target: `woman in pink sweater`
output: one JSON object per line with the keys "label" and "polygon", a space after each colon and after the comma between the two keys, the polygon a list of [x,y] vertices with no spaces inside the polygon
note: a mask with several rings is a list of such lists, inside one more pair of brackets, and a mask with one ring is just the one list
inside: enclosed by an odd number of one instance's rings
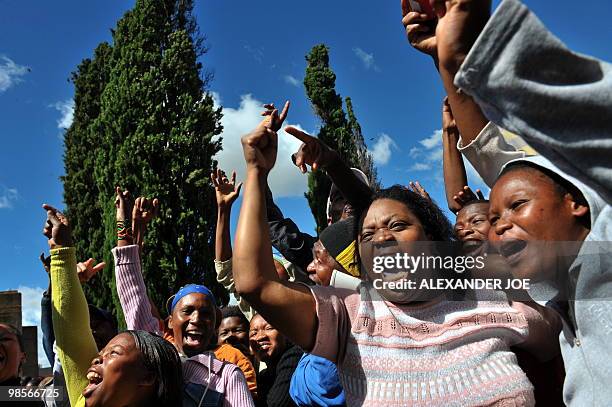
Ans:
{"label": "woman in pink sweater", "polygon": [[[173,296],[169,309],[170,314],[169,327],[173,333],[174,344],[183,362],[183,374],[185,385],[183,397],[183,406],[213,405],[218,406],[253,406],[254,403],[243,374],[237,366],[217,359],[211,349],[210,344],[216,333],[216,321],[220,316],[213,293],[204,286],[192,284],[182,288]],[[123,309],[128,329],[144,330],[162,335],[160,320],[153,315],[142,274],[139,249],[146,224],[152,218],[158,204],[144,198],[137,198],[133,214],[127,194],[117,188],[117,202],[118,245],[113,250],[118,295]],[[127,232],[126,220],[133,218],[134,234]]]}
{"label": "woman in pink sweater", "polygon": [[[234,249],[234,274],[236,290],[273,325],[306,351],[329,359],[337,364],[348,405],[402,405],[444,406],[495,405],[529,406],[534,404],[533,388],[509,347],[516,344],[543,358],[551,357],[546,337],[554,340],[560,327],[556,314],[546,313],[539,306],[509,301],[503,292],[496,292],[487,300],[467,301],[450,301],[443,291],[437,298],[423,300],[410,291],[379,291],[366,281],[357,292],[325,287],[309,287],[279,280],[274,270],[265,216],[265,189],[268,174],[276,160],[278,136],[270,127],[279,128],[282,120],[275,110],[271,113],[273,126],[265,121],[242,140],[247,169],[246,184]],[[450,224],[436,205],[403,187],[397,186],[385,190],[375,197],[359,220],[358,242],[361,251],[371,242],[399,246],[397,242],[450,241],[453,237]],[[317,168],[325,167],[326,146],[307,135],[291,130],[303,143],[295,165],[309,164]]]}

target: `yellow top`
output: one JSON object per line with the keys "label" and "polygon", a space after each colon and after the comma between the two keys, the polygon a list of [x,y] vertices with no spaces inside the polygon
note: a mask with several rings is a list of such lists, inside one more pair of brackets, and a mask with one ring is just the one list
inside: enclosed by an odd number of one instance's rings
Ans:
{"label": "yellow top", "polygon": [[98,352],[90,327],[88,305],[77,275],[76,256],[74,247],[51,249],[52,317],[56,343],[59,358],[64,373],[70,405],[74,407],[85,407],[85,399],[81,393],[88,384],[86,376],[87,371],[91,365],[91,361],[97,356]]}

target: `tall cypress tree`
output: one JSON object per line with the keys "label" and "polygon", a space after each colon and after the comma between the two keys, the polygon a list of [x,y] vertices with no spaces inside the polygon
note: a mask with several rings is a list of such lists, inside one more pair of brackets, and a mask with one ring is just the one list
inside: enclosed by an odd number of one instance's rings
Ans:
{"label": "tall cypress tree", "polygon": [[[214,191],[210,185],[208,175],[216,163],[211,159],[221,148],[221,140],[216,138],[221,132],[221,109],[214,109],[212,98],[206,91],[210,77],[204,74],[197,57],[206,51],[191,12],[193,2],[186,0],[137,0],[135,6],[119,20],[113,34],[112,61],[108,79],[100,96],[100,112],[90,125],[100,136],[99,144],[92,150],[94,185],[104,237],[102,251],[106,264],[113,264],[110,250],[116,245],[114,189],[117,184],[139,195],[154,196],[160,199],[161,207],[160,215],[150,226],[146,240],[148,249],[142,259],[143,271],[150,296],[161,310],[165,300],[180,286],[189,282],[198,282],[210,285],[219,294],[222,289],[216,285],[213,267],[215,214]],[[88,292],[91,301],[120,313],[112,267],[107,267],[98,287]],[[88,239],[88,232],[84,229],[75,240]],[[70,215],[79,217],[69,204]],[[76,199],[66,197],[67,204]]]}
{"label": "tall cypress tree", "polygon": [[350,97],[346,97],[345,100],[348,118],[348,127],[351,134],[353,143],[355,147],[357,158],[357,168],[360,168],[367,176],[371,187],[376,190],[380,189],[380,182],[377,173],[372,154],[368,150],[363,136],[361,127],[357,120],[356,116],[353,109],[352,101]]}
{"label": "tall cypress tree", "polygon": [[[100,101],[101,95],[108,82],[111,67],[112,47],[104,41],[95,49],[93,58],[83,60],[71,77],[75,90],[74,100],[75,104],[73,122],[64,135],[65,150],[64,155],[65,176],[62,177],[64,188],[64,199],[67,206],[67,214],[71,222],[78,259],[84,260],[93,257],[100,260],[104,258],[103,249],[105,239],[103,222],[99,212],[103,209],[99,200],[94,174],[95,164],[95,153],[102,142],[103,135],[92,126],[100,113]],[[94,292],[103,292],[107,274],[90,281],[88,288]]]}
{"label": "tall cypress tree", "polygon": [[[367,162],[368,155],[359,124],[354,114],[351,101],[347,97],[347,108],[349,112],[349,121],[343,108],[342,98],[335,90],[336,75],[330,67],[329,60],[329,48],[322,43],[314,46],[306,57],[307,65],[304,83],[307,95],[316,113],[322,121],[318,136],[325,144],[338,152],[342,160],[350,166],[362,169],[374,184],[378,184],[374,167]],[[326,207],[328,194],[331,186],[331,181],[326,175],[318,171],[309,174],[308,185],[309,190],[305,194],[317,225],[317,232],[322,231],[327,225]],[[365,163],[366,167],[361,166]]]}

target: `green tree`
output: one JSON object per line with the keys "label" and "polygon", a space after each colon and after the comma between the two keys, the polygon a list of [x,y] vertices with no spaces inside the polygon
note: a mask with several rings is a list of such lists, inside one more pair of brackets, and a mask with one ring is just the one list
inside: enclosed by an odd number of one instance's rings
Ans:
{"label": "green tree", "polygon": [[[357,167],[363,170],[374,185],[378,185],[375,168],[365,145],[360,126],[355,116],[350,98],[346,98],[349,120],[343,108],[342,98],[335,90],[336,75],[330,67],[329,60],[329,48],[322,43],[314,46],[306,57],[307,65],[304,83],[307,95],[315,112],[322,121],[318,136],[324,143],[338,152],[343,161],[352,167]],[[326,211],[328,194],[331,186],[331,181],[323,172],[317,171],[309,174],[308,183],[308,190],[305,194],[317,225],[317,232],[320,233],[327,225],[327,218]]]}
{"label": "green tree", "polygon": [[[113,34],[113,45],[108,79],[99,96],[100,113],[87,124],[91,131],[99,135],[96,146],[89,146],[93,164],[89,170],[93,177],[92,193],[96,195],[96,210],[101,222],[96,231],[83,228],[75,230],[77,245],[86,244],[91,234],[102,230],[105,237],[99,249],[105,261],[112,265],[111,249],[116,245],[114,187],[120,185],[135,194],[160,198],[161,207],[160,216],[152,222],[146,239],[147,245],[142,261],[143,271],[150,296],[161,311],[166,299],[182,285],[191,282],[200,282],[208,285],[219,294],[222,289],[215,283],[213,239],[216,212],[214,194],[208,176],[216,163],[212,158],[221,148],[220,131],[221,109],[214,108],[212,97],[206,92],[210,79],[204,72],[198,57],[206,51],[191,12],[193,2],[186,0],[137,0],[135,6],[119,20]],[[114,310],[119,317],[121,310],[115,288],[113,267],[107,267],[97,284],[87,291],[90,302]],[[68,196],[72,192],[67,189],[65,198],[71,217],[78,223],[89,214],[72,205],[80,197]],[[71,154],[68,150],[73,147],[66,144],[66,158]],[[71,174],[67,171],[65,182],[70,182]],[[75,98],[77,111],[79,101]]]}
{"label": "green tree", "polygon": [[357,120],[353,108],[351,97],[346,97],[345,102],[348,118],[348,127],[351,133],[353,142],[356,150],[357,160],[357,168],[361,169],[367,176],[371,187],[376,190],[380,189],[380,182],[377,173],[372,154],[368,150],[363,136],[361,127]]}
{"label": "green tree", "polygon": [[[93,124],[100,114],[100,99],[109,77],[112,53],[112,47],[104,41],[95,49],[93,58],[83,60],[71,77],[75,90],[74,100],[75,104],[73,123],[64,135],[65,150],[64,155],[65,174],[62,178],[64,189],[64,198],[67,208],[67,214],[71,222],[77,251],[77,258],[83,260],[92,257],[102,260],[105,236],[103,222],[100,214],[103,209],[98,198],[98,192],[94,176],[95,160],[95,152],[102,141],[102,134],[94,129]],[[107,274],[92,280],[89,284],[91,292],[102,292]]]}

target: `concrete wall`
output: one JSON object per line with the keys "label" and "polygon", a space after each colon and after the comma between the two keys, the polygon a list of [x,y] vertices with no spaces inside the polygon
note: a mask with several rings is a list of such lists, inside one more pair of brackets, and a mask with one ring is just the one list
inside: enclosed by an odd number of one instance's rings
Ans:
{"label": "concrete wall", "polygon": [[21,294],[17,291],[0,291],[0,322],[12,324],[21,330],[22,328],[22,319]]}

